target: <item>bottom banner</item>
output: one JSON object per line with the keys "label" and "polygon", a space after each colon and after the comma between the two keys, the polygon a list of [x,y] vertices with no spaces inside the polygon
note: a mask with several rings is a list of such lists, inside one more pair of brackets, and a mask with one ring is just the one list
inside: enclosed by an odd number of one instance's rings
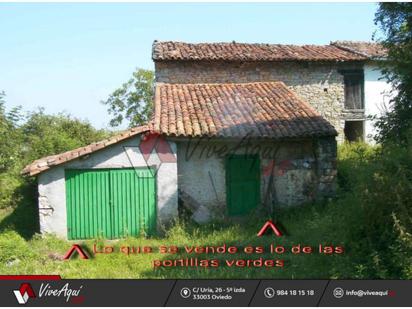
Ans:
{"label": "bottom banner", "polygon": [[161,307],[166,306],[182,307],[187,306],[243,306],[270,307],[289,306],[297,307],[302,306],[358,306],[372,307],[387,306],[412,306],[412,281],[392,280],[108,280],[104,279],[86,280],[77,279],[69,280],[62,279],[58,276],[0,276],[0,306],[97,306],[101,307],[122,306],[134,307],[149,306]]}

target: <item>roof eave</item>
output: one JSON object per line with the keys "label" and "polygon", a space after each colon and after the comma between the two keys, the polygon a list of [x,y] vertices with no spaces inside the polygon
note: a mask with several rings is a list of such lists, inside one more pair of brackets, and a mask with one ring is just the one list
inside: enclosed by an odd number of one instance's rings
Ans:
{"label": "roof eave", "polygon": [[61,165],[97,152],[111,146],[143,133],[147,132],[151,130],[151,124],[133,128],[120,133],[110,138],[100,141],[81,147],[58,154],[47,156],[36,160],[26,166],[21,172],[22,175],[29,176],[35,176],[46,171],[51,168]]}

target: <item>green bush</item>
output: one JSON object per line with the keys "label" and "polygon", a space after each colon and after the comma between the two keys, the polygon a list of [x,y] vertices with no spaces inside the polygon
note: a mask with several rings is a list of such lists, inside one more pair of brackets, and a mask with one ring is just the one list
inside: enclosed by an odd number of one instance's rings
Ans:
{"label": "green bush", "polygon": [[21,148],[22,161],[27,164],[34,160],[38,159],[42,157],[59,153],[86,145],[103,139],[108,136],[108,132],[95,129],[89,122],[74,118],[68,114],[62,113],[55,115],[47,115],[41,108],[39,111],[30,113],[26,119],[25,123],[19,127],[23,137]]}
{"label": "green bush", "polygon": [[342,145],[339,150],[338,178],[340,185],[346,193],[338,202],[345,204],[347,208],[341,217],[341,223],[345,225],[349,231],[346,242],[353,252],[353,260],[357,265],[355,272],[351,275],[355,277],[378,278],[411,278],[411,268],[410,264],[412,253],[411,233],[412,229],[412,170],[411,149],[392,145],[385,145],[385,147],[373,147],[357,143]]}
{"label": "green bush", "polygon": [[9,264],[30,257],[32,251],[25,240],[19,234],[14,231],[7,231],[0,234],[0,264]]}
{"label": "green bush", "polygon": [[339,161],[338,170],[338,183],[341,189],[346,191],[351,190],[356,187],[359,181],[362,181],[360,173],[363,174],[363,170],[368,168],[370,162],[374,160],[377,156],[379,152],[380,148],[379,146],[371,146],[362,142],[350,143],[346,143],[339,145],[338,150],[338,157]]}
{"label": "green bush", "polygon": [[9,110],[5,110],[4,94],[0,92],[0,133],[1,137],[0,142],[0,209],[11,207],[17,207],[22,200],[33,197],[24,196],[23,192],[27,192],[26,188],[32,184],[32,180],[21,176],[20,173],[24,166],[39,158],[77,148],[108,137],[110,133],[103,130],[96,130],[91,124],[86,121],[74,118],[67,114],[62,113],[57,115],[46,115],[42,109],[41,110],[24,115],[19,107]]}
{"label": "green bush", "polygon": [[16,198],[15,193],[17,189],[22,183],[22,178],[17,175],[13,173],[0,173],[0,208],[12,207],[12,206],[16,205]]}

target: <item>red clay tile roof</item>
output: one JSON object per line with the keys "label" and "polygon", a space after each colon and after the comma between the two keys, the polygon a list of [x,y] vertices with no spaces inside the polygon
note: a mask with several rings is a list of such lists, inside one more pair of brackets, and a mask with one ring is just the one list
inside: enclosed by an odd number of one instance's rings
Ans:
{"label": "red clay tile roof", "polygon": [[152,52],[152,57],[154,61],[170,60],[209,60],[214,61],[218,60],[231,61],[345,61],[368,60],[364,55],[346,50],[333,45],[304,45],[300,46],[294,45],[268,44],[226,43],[197,43],[199,44],[169,41],[162,42],[154,40]]}
{"label": "red clay tile roof", "polygon": [[236,137],[241,138],[246,136],[279,139],[301,137],[336,135],[334,127],[322,117],[307,103],[298,97],[282,82],[255,82],[257,83],[223,84],[170,84],[158,83],[156,87],[154,123],[153,127],[154,131],[171,136],[203,136]]}
{"label": "red clay tile roof", "polygon": [[233,84],[164,84],[159,82],[156,86],[154,122],[144,126],[136,127],[105,140],[59,154],[49,156],[39,159],[28,165],[23,169],[22,174],[33,176],[45,171],[52,167],[71,161],[142,133],[150,131],[172,136],[183,136],[187,137],[208,136],[241,138],[247,136],[277,139],[318,136],[336,135],[337,133],[331,124],[323,118],[308,104],[299,98],[281,82],[259,82],[255,83]]}
{"label": "red clay tile roof", "polygon": [[73,160],[94,152],[139,134],[150,130],[149,126],[145,125],[145,126],[136,127],[126,131],[107,139],[82,147],[59,154],[49,156],[39,159],[28,165],[23,169],[22,174],[32,176],[36,175],[54,166],[62,164]]}
{"label": "red clay tile roof", "polygon": [[330,44],[343,49],[372,59],[381,58],[385,58],[387,55],[387,51],[381,44],[377,43],[368,42],[354,41],[335,41]]}

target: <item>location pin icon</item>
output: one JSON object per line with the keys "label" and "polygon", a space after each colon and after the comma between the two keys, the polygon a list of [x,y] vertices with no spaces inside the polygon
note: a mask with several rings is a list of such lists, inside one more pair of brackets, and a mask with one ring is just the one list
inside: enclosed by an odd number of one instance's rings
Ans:
{"label": "location pin icon", "polygon": [[188,298],[190,296],[191,292],[190,292],[189,288],[182,288],[181,291],[181,296],[184,298]]}

